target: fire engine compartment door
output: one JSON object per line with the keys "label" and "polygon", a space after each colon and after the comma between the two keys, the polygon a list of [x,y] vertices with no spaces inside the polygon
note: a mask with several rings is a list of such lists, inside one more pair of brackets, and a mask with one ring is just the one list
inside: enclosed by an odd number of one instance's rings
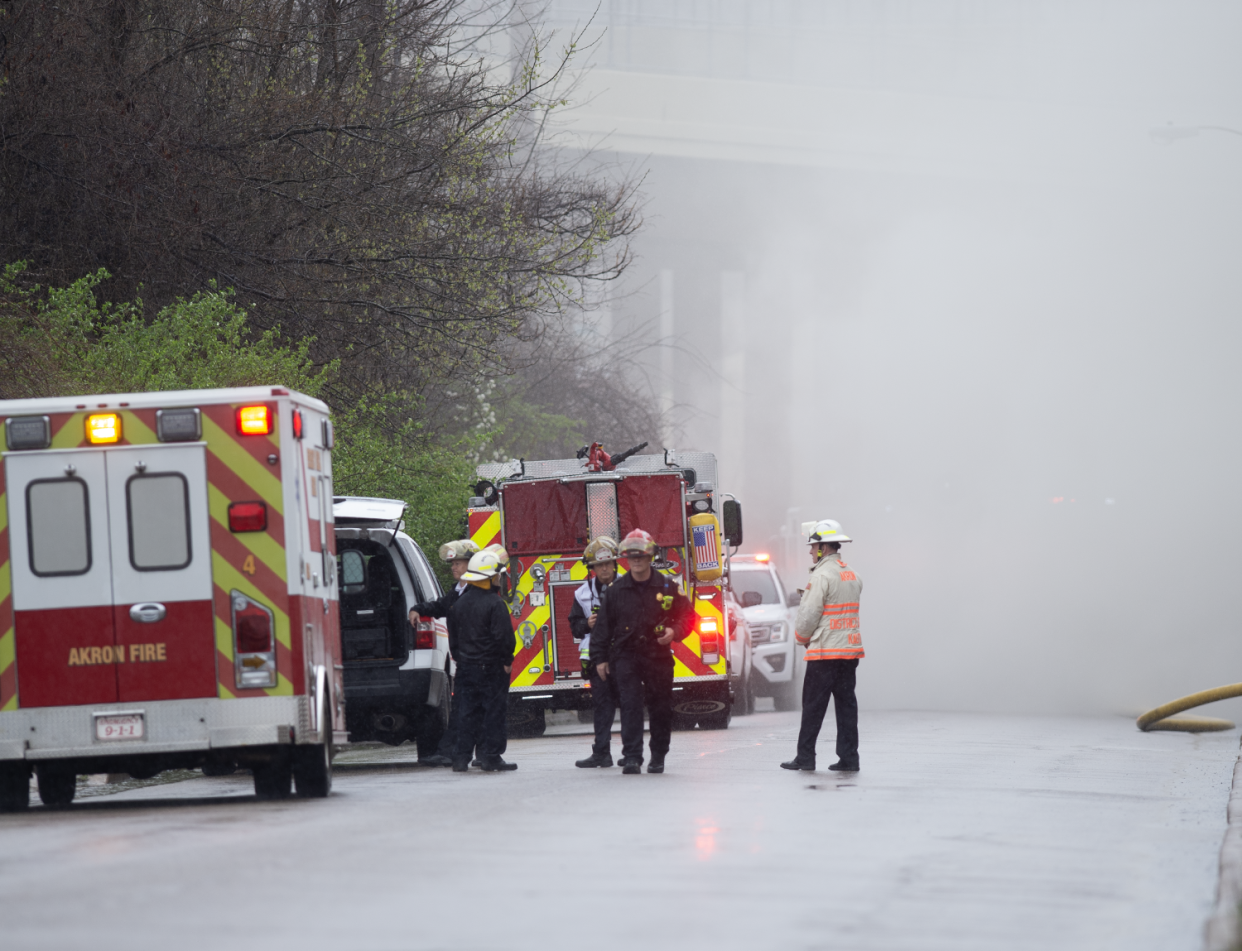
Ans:
{"label": "fire engine compartment door", "polygon": [[113,655],[115,647],[105,456],[100,450],[10,453],[5,457],[17,665],[21,707],[106,703],[117,701],[117,683]]}
{"label": "fire engine compartment door", "polygon": [[119,702],[213,697],[218,695],[212,597],[212,577],[205,447],[201,444],[121,446],[106,451],[115,634],[117,647],[125,653],[116,667]]}

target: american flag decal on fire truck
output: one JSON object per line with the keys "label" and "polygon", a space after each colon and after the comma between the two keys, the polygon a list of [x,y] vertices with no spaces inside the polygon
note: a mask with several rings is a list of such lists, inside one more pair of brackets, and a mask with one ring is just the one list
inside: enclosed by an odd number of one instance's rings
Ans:
{"label": "american flag decal on fire truck", "polygon": [[696,562],[700,570],[707,569],[715,569],[720,567],[720,561],[715,528],[711,525],[692,525],[692,538]]}

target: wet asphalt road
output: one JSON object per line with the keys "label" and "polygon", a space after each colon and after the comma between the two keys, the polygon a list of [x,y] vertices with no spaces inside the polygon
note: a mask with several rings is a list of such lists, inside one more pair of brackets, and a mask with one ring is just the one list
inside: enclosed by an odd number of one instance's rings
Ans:
{"label": "wet asphalt road", "polygon": [[[618,770],[576,770],[571,761],[587,753],[589,739],[575,722],[509,745],[517,773],[461,775],[414,766],[412,747],[358,749],[343,755],[329,801],[255,802],[248,777],[198,778],[83,800],[70,809],[0,817],[0,948],[29,949],[523,949],[530,948],[981,949],[1197,949],[1212,900],[1238,734],[1140,734],[1123,718],[1034,718],[864,712],[861,722],[863,773],[791,773],[776,768],[792,751],[798,715],[769,713],[736,719],[729,731],[675,734],[665,776],[622,776]],[[831,727],[821,739],[820,763],[831,763]]]}

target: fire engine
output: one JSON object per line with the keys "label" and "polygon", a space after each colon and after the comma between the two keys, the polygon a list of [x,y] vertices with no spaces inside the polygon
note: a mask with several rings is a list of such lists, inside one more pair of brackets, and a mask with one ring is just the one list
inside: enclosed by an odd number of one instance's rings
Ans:
{"label": "fire engine", "polygon": [[251,768],[257,795],[271,797],[329,794],[333,745],[346,740],[332,513],[332,423],[325,403],[285,388],[255,387],[0,402],[0,810],[26,808],[32,769],[44,804],[67,805],[73,798],[78,774],[110,772],[144,778],[173,767],[228,772],[237,765]]}
{"label": "fire engine", "polygon": [[591,709],[592,701],[568,619],[575,591],[588,576],[581,554],[589,539],[604,535],[619,539],[636,527],[650,532],[659,548],[654,567],[674,580],[695,605],[696,625],[688,638],[670,645],[675,661],[674,727],[727,728],[732,714],[733,694],[726,619],[727,547],[741,544],[741,509],[737,501],[717,492],[717,462],[711,453],[666,450],[663,454],[634,455],[634,450],[611,457],[595,443],[575,458],[479,465],[476,496],[468,509],[471,538],[482,547],[499,541],[511,555],[509,608],[518,634],[509,695],[509,735],[541,735],[546,727],[545,711]]}

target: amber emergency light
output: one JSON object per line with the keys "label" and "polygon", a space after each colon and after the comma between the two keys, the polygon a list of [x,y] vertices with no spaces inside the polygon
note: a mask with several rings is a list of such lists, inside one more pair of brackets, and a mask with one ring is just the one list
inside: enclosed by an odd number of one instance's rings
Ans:
{"label": "amber emergency light", "polygon": [[121,437],[122,428],[119,414],[111,413],[90,415],[86,421],[86,434],[89,442],[96,445],[118,443]]}
{"label": "amber emergency light", "polygon": [[236,425],[237,433],[241,435],[266,435],[272,432],[272,414],[268,406],[264,405],[238,407],[236,414]]}

